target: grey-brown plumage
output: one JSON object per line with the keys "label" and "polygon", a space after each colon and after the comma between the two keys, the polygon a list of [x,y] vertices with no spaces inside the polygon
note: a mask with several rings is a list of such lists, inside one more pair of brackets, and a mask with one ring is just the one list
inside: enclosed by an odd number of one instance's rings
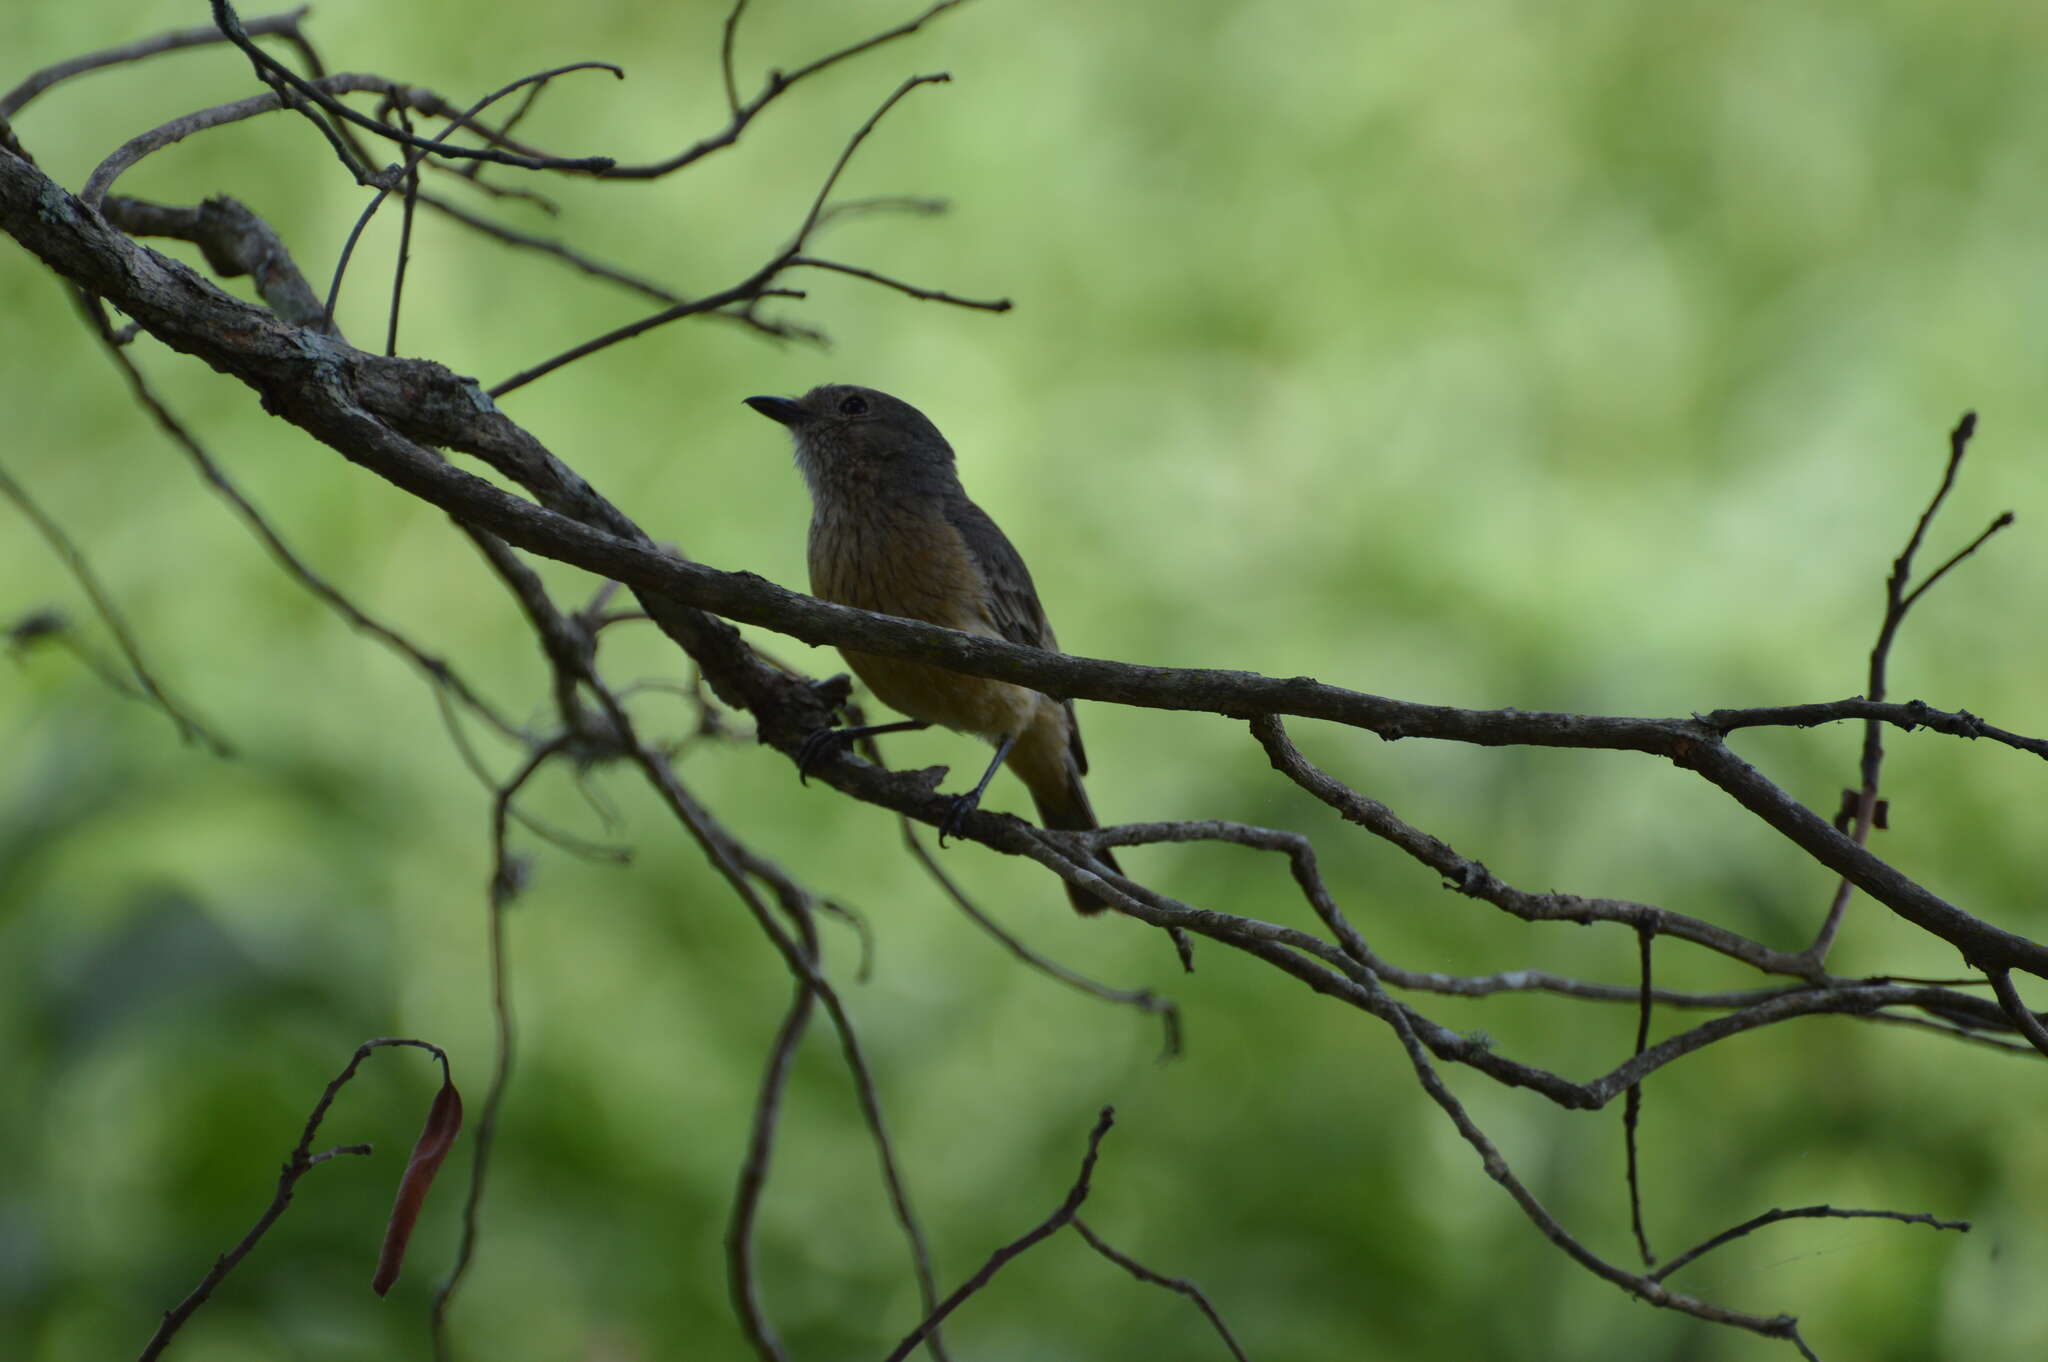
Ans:
{"label": "grey-brown plumage", "polygon": [[[747,405],[788,427],[813,504],[808,553],[812,592],[825,600],[1050,650],[1058,646],[1025,563],[1008,538],[960,487],[951,446],[921,411],[887,394],[851,385],[824,385],[798,399],[751,397]],[[917,721],[977,734],[998,746],[997,758],[963,807],[971,807],[997,766],[1006,762],[1030,791],[1044,827],[1082,831],[1098,826],[1081,780],[1088,766],[1072,704],[1021,686],[843,648],[848,665],[879,699]],[[1075,909],[1090,914],[1105,906],[1097,897],[1068,885]]]}

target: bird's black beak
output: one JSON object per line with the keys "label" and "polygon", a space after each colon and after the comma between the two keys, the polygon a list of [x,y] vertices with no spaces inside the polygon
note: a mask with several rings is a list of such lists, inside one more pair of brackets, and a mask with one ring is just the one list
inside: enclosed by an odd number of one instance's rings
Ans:
{"label": "bird's black beak", "polygon": [[772,396],[752,396],[744,399],[744,403],[760,414],[788,427],[795,427],[807,420],[807,412],[795,401],[787,398]]}

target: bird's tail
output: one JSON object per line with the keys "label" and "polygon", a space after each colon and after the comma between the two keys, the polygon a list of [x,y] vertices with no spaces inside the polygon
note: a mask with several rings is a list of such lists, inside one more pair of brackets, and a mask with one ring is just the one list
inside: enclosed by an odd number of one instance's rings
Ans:
{"label": "bird's tail", "polygon": [[[1085,790],[1079,771],[1068,763],[1062,781],[1042,781],[1028,784],[1043,827],[1052,830],[1086,831],[1099,827]],[[1102,911],[1107,905],[1103,899],[1072,883],[1066,883],[1065,887],[1073,907],[1081,914],[1091,915]],[[1113,871],[1122,873],[1112,854],[1105,849],[1096,853],[1096,857]]]}

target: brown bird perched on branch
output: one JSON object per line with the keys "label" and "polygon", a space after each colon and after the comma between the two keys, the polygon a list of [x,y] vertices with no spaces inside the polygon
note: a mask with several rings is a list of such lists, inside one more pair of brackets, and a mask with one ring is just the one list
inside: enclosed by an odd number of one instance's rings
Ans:
{"label": "brown bird perched on branch", "polygon": [[[1058,648],[1025,563],[1002,531],[965,493],[956,474],[953,449],[921,411],[885,393],[851,385],[824,385],[797,399],[755,395],[746,405],[789,428],[813,504],[807,554],[812,592],[828,601],[1048,650]],[[1098,826],[1082,782],[1086,759],[1072,704],[1015,684],[958,673],[921,663],[842,648],[844,660],[879,700],[911,717],[908,722],[823,730],[808,740],[798,762],[801,772],[832,746],[869,734],[942,726],[979,735],[996,745],[995,756],[973,791],[956,797],[941,828],[941,842],[976,805],[996,770],[1006,762],[1030,791],[1045,828],[1084,831]],[[1067,893],[1078,912],[1095,914],[1106,904],[1070,883]],[[1117,863],[1104,851],[1098,858],[1114,870]]]}

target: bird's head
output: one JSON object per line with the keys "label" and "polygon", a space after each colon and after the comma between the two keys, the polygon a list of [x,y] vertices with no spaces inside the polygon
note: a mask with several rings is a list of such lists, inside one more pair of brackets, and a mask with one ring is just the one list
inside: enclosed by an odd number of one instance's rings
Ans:
{"label": "bird's head", "polygon": [[796,461],[816,497],[824,490],[853,485],[877,486],[900,492],[939,490],[953,482],[953,450],[930,420],[908,403],[875,389],[844,384],[817,386],[799,398],[756,396],[744,399],[749,407],[786,427],[793,437]]}

